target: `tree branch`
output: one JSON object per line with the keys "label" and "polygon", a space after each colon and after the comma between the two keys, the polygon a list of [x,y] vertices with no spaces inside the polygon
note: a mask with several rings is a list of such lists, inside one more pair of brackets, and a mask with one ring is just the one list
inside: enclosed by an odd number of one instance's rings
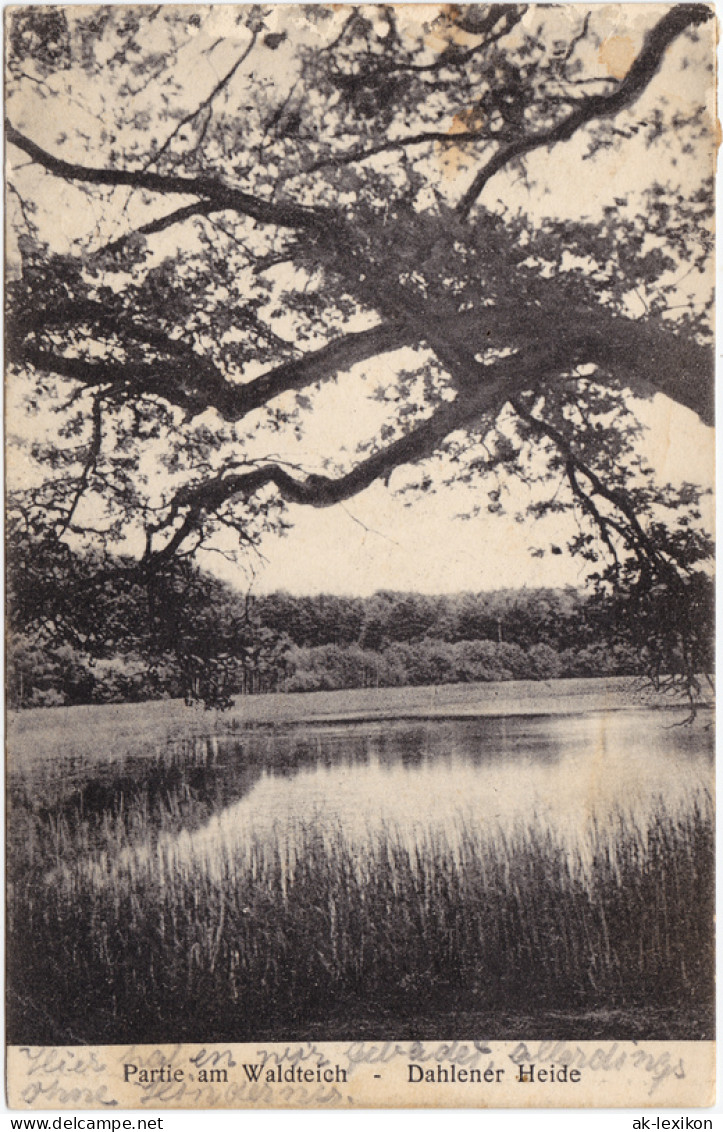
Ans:
{"label": "tree branch", "polygon": [[302,170],[293,174],[294,177],[306,175],[331,166],[336,167],[362,162],[381,153],[435,142],[440,144],[459,145],[467,141],[480,141],[480,131],[468,131],[456,133],[438,131],[425,131],[412,135],[382,142],[374,146],[349,150],[344,153],[331,155],[319,159]]}
{"label": "tree branch", "polygon": [[159,532],[185,509],[184,520],[166,545],[148,556],[155,566],[170,560],[188,536],[196,529],[203,515],[216,510],[224,503],[237,496],[250,496],[272,484],[287,502],[325,508],[351,498],[402,463],[406,463],[430,454],[438,443],[456,426],[461,415],[457,402],[441,406],[427,421],[400,439],[363,460],[350,472],[336,479],[313,474],[304,480],[297,480],[283,467],[274,464],[240,474],[216,476],[196,485],[181,489],[171,502],[168,522],[156,528]]}
{"label": "tree branch", "polygon": [[557,356],[541,347],[522,355],[506,357],[486,366],[477,364],[478,380],[475,386],[470,385],[452,402],[443,402],[430,417],[406,434],[358,463],[352,470],[337,478],[313,474],[300,481],[279,465],[267,465],[249,472],[230,474],[221,473],[200,483],[181,488],[168,505],[168,517],[154,528],[152,534],[167,530],[184,511],[184,519],[162,550],[147,552],[146,558],[156,564],[171,559],[185,539],[196,529],[203,516],[235,497],[247,497],[272,484],[286,502],[326,508],[354,497],[378,479],[389,475],[397,466],[430,457],[451,433],[470,424],[484,415],[497,415],[509,398],[525,389],[533,388],[557,369]]}
{"label": "tree branch", "polygon": [[[564,435],[545,421],[529,412],[518,399],[512,399],[510,403],[518,415],[534,430],[548,437],[565,457],[566,464],[584,475],[595,493],[613,506],[624,518],[628,526],[627,530],[601,516],[587,496],[588,501],[594,509],[597,523],[606,521],[623,537],[635,554],[643,554],[643,559],[669,580],[679,581],[677,570],[661,553],[644,530],[632,504],[624,492],[607,486],[600,477],[577,453]],[[578,495],[584,494],[573,473],[571,485]]]}
{"label": "tree branch", "polygon": [[94,399],[92,410],[92,434],[87,457],[69,508],[60,525],[54,532],[55,538],[58,542],[71,527],[75,513],[96,467],[101,450],[102,442],[102,395],[98,394]]}
{"label": "tree branch", "polygon": [[95,326],[105,335],[126,335],[131,338],[148,344],[166,353],[198,362],[203,361],[189,344],[181,339],[171,338],[161,330],[125,316],[125,312],[115,310],[111,307],[93,299],[71,299],[46,306],[27,308],[17,313],[8,331],[7,346],[10,359],[17,361],[30,360],[23,351],[22,338],[31,334],[36,334],[50,327],[58,326],[67,330],[70,324]]}
{"label": "tree branch", "polygon": [[561,318],[556,333],[560,348],[568,355],[570,367],[582,364],[595,364],[618,380],[629,385],[634,393],[646,395],[653,391],[662,393],[681,405],[694,411],[704,424],[712,426],[715,420],[714,401],[714,354],[712,345],[702,343],[688,333],[672,331],[672,324],[645,319],[630,319],[608,312],[601,307],[594,310],[569,310],[563,322]]}
{"label": "tree branch", "polygon": [[302,206],[294,203],[265,200],[226,185],[217,179],[203,176],[191,177],[137,170],[112,169],[92,167],[66,161],[49,153],[18,131],[10,122],[6,121],[6,140],[25,152],[48,172],[66,180],[75,180],[90,184],[112,186],[126,186],[164,195],[173,194],[199,197],[217,210],[229,209],[262,223],[282,227],[321,230],[329,225],[332,215],[329,210]]}
{"label": "tree branch", "polygon": [[147,363],[108,361],[90,362],[85,359],[56,353],[31,342],[9,350],[9,358],[17,364],[29,364],[89,386],[108,384],[116,390],[125,390],[132,395],[156,395],[182,408],[192,416],[214,407],[225,420],[237,421],[286,391],[300,390],[317,381],[322,381],[371,357],[414,343],[409,331],[400,323],[388,323],[363,331],[350,333],[300,357],[283,363],[244,384],[228,381],[214,365],[187,345],[132,324],[124,327],[124,331],[174,355],[175,359],[155,359]]}
{"label": "tree branch", "polygon": [[553,145],[570,139],[578,129],[596,119],[612,116],[632,104],[647,87],[661,65],[666,49],[681,34],[689,28],[702,24],[713,17],[713,9],[702,4],[683,4],[674,6],[646,35],[642,48],[627,74],[614,91],[582,98],[574,110],[554,126],[519,139],[500,149],[477,174],[469,188],[457,205],[457,213],[465,219],[481,193],[491,178],[513,160],[537,149]]}
{"label": "tree branch", "polygon": [[113,241],[97,249],[95,256],[117,252],[135,236],[156,234],[195,216],[207,216],[212,213],[220,210],[216,203],[206,200],[201,200],[192,204],[179,208],[168,214],[125,234]]}
{"label": "tree branch", "polygon": [[[565,472],[569,483],[575,497],[579,500],[583,511],[590,516],[597,527],[601,538],[611,557],[614,567],[616,577],[618,576],[620,567],[617,551],[610,534],[611,530],[615,531],[624,542],[630,545],[632,541],[628,532],[620,523],[601,513],[591,496],[583,489],[577,477],[577,466],[574,460],[568,458],[565,463]],[[639,563],[643,566],[643,557],[639,547],[634,544],[633,549],[639,557]]]}
{"label": "tree branch", "polygon": [[194,111],[190,112],[181,119],[166,140],[150,159],[144,167],[144,171],[157,162],[160,157],[166,152],[173,141],[183,127],[191,122],[205,109],[209,110],[213,102],[218,95],[228,84],[241,66],[249,56],[258,38],[258,31],[253,29],[250,43],[226,74],[217,82],[208,96],[200,102]]}

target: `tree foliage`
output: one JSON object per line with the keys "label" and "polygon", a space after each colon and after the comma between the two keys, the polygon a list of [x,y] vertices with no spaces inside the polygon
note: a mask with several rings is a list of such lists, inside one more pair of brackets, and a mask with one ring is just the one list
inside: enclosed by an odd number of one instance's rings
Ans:
{"label": "tree foliage", "polygon": [[[17,8],[8,12],[9,215],[18,257],[9,285],[7,353],[13,387],[22,403],[10,423],[26,450],[22,474],[11,480],[12,529],[57,560],[59,547],[92,548],[98,578],[124,555],[127,584],[154,584],[172,564],[210,547],[228,552],[228,531],[244,553],[267,532],[284,530],[288,504],[331,507],[411,464],[419,491],[447,478],[479,485],[480,510],[501,511],[516,480],[535,485],[531,516],[570,511],[579,523],[566,549],[585,563],[601,594],[622,595],[642,624],[665,609],[671,640],[661,641],[659,672],[686,653],[679,676],[692,687],[697,651],[686,647],[685,621],[712,546],[700,523],[701,487],[660,484],[642,457],[636,404],[659,393],[712,424],[709,264],[712,214],[710,89],[712,9],[695,4],[637,9],[627,38],[609,27],[609,10],[494,4],[470,7],[135,7]],[[356,436],[313,469],[280,455],[288,435],[302,435],[329,383],[365,379],[383,417],[373,435]],[[562,206],[572,154],[591,165],[629,150],[638,173],[625,197],[601,183],[571,218]],[[624,65],[601,66],[612,41],[628,52]],[[665,95],[672,82],[691,92],[678,106]],[[33,574],[43,583],[42,553]]]}
{"label": "tree foliage", "polygon": [[[9,545],[9,700],[12,708],[177,698],[215,708],[231,706],[234,696],[246,693],[293,692],[570,677],[654,675],[659,685],[681,676],[688,661],[693,673],[711,671],[712,584],[701,575],[687,604],[685,626],[676,621],[664,591],[645,594],[591,595],[576,589],[532,589],[434,595],[382,590],[368,597],[329,595],[297,596],[284,592],[256,595],[241,592],[184,559],[166,567],[142,585],[122,563],[99,573],[96,560],[56,547],[57,559],[50,559],[50,546]],[[37,594],[36,575],[43,572],[43,594]],[[688,655],[680,653],[679,639],[685,639]]]}

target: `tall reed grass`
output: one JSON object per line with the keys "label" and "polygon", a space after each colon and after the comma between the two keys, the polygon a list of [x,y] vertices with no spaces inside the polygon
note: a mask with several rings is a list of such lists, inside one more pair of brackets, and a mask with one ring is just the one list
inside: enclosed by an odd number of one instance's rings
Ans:
{"label": "tall reed grass", "polygon": [[603,823],[593,823],[577,848],[539,824],[489,831],[462,822],[452,836],[429,835],[414,843],[388,827],[359,845],[342,832],[299,825],[262,840],[253,836],[233,851],[218,848],[212,869],[203,855],[179,852],[172,833],[199,825],[213,810],[186,788],[152,794],[140,787],[89,813],[40,804],[29,794],[15,797],[12,809],[8,930],[9,1041],[35,1044],[284,1039],[318,1037],[398,1036],[402,1019],[432,1019],[438,1017],[474,1013],[486,1036],[495,1037],[495,1020],[504,1015],[561,1014],[561,1037],[575,1037],[573,1017],[591,1011],[669,1011],[671,1031],[647,1037],[701,1037],[713,991],[713,827],[711,798],[700,790],[682,812],[659,811],[642,822],[622,810]]}

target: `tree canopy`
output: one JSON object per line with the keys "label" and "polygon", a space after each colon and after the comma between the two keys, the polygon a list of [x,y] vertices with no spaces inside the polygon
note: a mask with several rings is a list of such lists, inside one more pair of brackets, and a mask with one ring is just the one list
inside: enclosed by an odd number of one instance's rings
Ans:
{"label": "tree canopy", "polygon": [[[446,480],[479,484],[480,510],[502,511],[514,480],[537,485],[530,516],[572,512],[579,524],[566,549],[586,562],[597,585],[632,596],[645,617],[666,608],[681,673],[691,680],[696,662],[681,627],[712,546],[700,523],[701,485],[660,483],[641,455],[637,404],[660,394],[712,425],[711,271],[713,9],[700,4],[630,6],[614,9],[495,4],[476,6],[22,7],[7,12],[8,215],[11,233],[6,356],[17,404],[9,428],[25,452],[10,465],[10,530],[21,543],[94,550],[98,578],[119,553],[136,577],[150,578],[208,546],[228,552],[228,530],[245,553],[268,531],[284,529],[288,504],[331,507],[411,464],[417,491]],[[363,383],[376,411],[372,433],[358,437],[350,412],[348,445],[312,468],[292,461],[283,438],[304,432],[330,382]],[[603,163],[634,154],[623,196]],[[578,165],[595,191],[569,209]]]}

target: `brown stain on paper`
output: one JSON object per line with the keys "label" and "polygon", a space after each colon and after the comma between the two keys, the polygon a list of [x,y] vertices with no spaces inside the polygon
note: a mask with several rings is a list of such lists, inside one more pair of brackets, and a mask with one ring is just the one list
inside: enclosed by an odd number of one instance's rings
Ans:
{"label": "brown stain on paper", "polygon": [[628,73],[636,56],[636,50],[634,42],[630,36],[622,35],[612,35],[605,39],[598,54],[598,60],[607,70],[610,76],[617,79],[624,79]]}
{"label": "brown stain on paper", "polygon": [[[455,179],[467,159],[464,143],[460,145],[452,145],[445,143],[441,143],[436,146],[443,179]],[[451,125],[447,131],[450,139],[462,134],[467,135],[482,128],[484,118],[479,108],[475,106],[457,113],[453,116]]]}
{"label": "brown stain on paper", "polygon": [[453,44],[460,47],[469,45],[471,38],[470,33],[458,26],[458,20],[464,13],[464,9],[455,4],[444,4],[439,9],[439,13],[432,23],[432,29],[424,38],[424,42],[429,49],[441,53]]}
{"label": "brown stain on paper", "polygon": [[[432,21],[431,28],[423,37],[425,47],[441,56],[450,46],[469,47],[474,40],[474,35],[460,26],[458,21],[465,15],[465,8],[457,4],[449,3],[440,6],[437,17]],[[450,145],[446,143],[438,143],[435,147],[443,180],[454,180],[465,166],[467,158],[464,145]],[[482,128],[485,119],[478,105],[473,105],[456,112],[447,131],[451,139],[458,134],[468,134]]]}

